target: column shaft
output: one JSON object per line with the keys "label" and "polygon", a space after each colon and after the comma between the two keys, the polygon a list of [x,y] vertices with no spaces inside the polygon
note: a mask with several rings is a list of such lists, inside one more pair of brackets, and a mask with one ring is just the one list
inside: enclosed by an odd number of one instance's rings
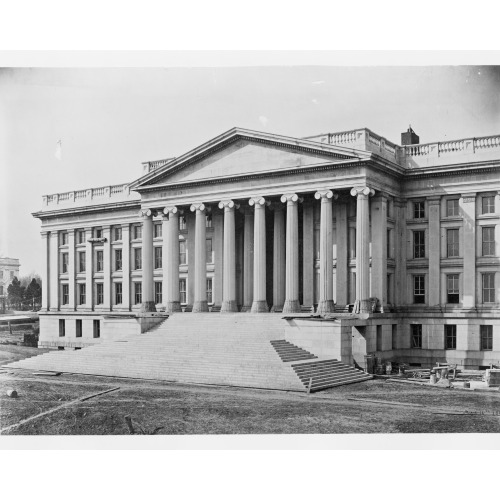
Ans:
{"label": "column shaft", "polygon": [[179,216],[177,207],[165,207],[162,225],[163,245],[163,300],[167,313],[181,312],[179,292]]}
{"label": "column shaft", "polygon": [[268,312],[268,306],[266,298],[266,231],[265,212],[266,202],[264,198],[250,199],[250,204],[255,206],[254,223],[254,241],[253,243],[254,253],[253,272],[254,270],[253,283],[253,300],[251,312],[256,313]]}
{"label": "column shaft", "polygon": [[69,253],[68,272],[69,298],[68,306],[71,310],[75,310],[76,306],[76,289],[75,291],[76,286],[75,251],[75,229],[69,229],[68,232],[68,255]]}
{"label": "column shaft", "polygon": [[329,191],[317,192],[315,195],[316,199],[321,199],[320,230],[320,283],[319,292],[318,313],[322,314],[334,312],[333,293],[333,217],[332,204],[333,192]]}
{"label": "column shaft", "polygon": [[377,297],[381,313],[387,305],[387,196],[381,195],[373,199],[371,204],[372,224],[372,255],[371,278],[371,297]]}
{"label": "column shaft", "polygon": [[154,297],[153,263],[153,227],[152,214],[150,210],[141,210],[142,220],[142,295],[141,312],[156,312]]}
{"label": "column shaft", "polygon": [[221,312],[237,312],[236,289],[236,256],[235,233],[235,214],[234,209],[235,205],[233,201],[228,201],[219,203],[219,208],[224,208],[224,217],[223,264],[223,299],[221,308]]}
{"label": "column shaft", "polygon": [[204,204],[191,205],[191,211],[195,212],[195,270],[194,297],[193,312],[208,312],[206,288],[206,223],[205,208]]}
{"label": "column shaft", "polygon": [[94,307],[93,298],[94,293],[93,284],[94,264],[93,243],[88,240],[92,237],[92,228],[85,228],[86,250],[86,270],[85,275],[86,279],[85,284],[85,299],[86,297],[85,306],[85,310],[92,311]]}
{"label": "column shaft", "polygon": [[298,196],[295,194],[282,196],[281,201],[287,203],[286,241],[286,274],[285,297],[285,301],[283,309],[283,313],[289,313],[300,312],[299,291],[299,260],[298,237]]}
{"label": "column shaft", "polygon": [[104,295],[103,300],[103,308],[107,310],[111,309],[111,264],[111,230],[110,226],[103,226],[103,236],[106,240],[103,247],[103,291]]}
{"label": "column shaft", "polygon": [[60,287],[59,278],[59,263],[60,259],[59,250],[59,231],[54,231],[50,233],[50,276],[50,282],[49,286],[50,294],[50,310],[55,311],[59,310],[59,291]]}
{"label": "column shaft", "polygon": [[270,312],[278,311],[282,311],[285,299],[285,289],[286,281],[285,277],[286,271],[286,238],[285,215],[285,210],[283,206],[274,206],[274,223],[273,246],[273,305]]}
{"label": "column shaft", "polygon": [[49,300],[49,296],[50,264],[50,233],[46,232],[42,232],[42,239],[43,251],[44,263],[42,267],[41,279],[42,281],[42,294],[41,301],[42,299],[41,310],[44,311],[49,310],[50,304]]}
{"label": "column shaft", "polygon": [[303,202],[302,221],[302,268],[303,272],[302,277],[303,305],[312,309],[314,302],[314,276],[315,272],[314,243],[314,231],[313,200],[308,200]]}

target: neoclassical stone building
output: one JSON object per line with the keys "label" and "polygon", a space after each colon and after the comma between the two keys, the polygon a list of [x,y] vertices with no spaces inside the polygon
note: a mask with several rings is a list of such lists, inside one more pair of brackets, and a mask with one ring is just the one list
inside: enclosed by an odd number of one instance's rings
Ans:
{"label": "neoclassical stone building", "polygon": [[500,362],[500,136],[421,144],[411,128],[403,134],[401,147],[366,129],[320,135],[301,139],[234,128],[180,157],[143,163],[143,176],[127,185],[108,186],[43,196],[43,209],[33,214],[41,220],[46,266],[44,270],[40,346],[76,348],[146,330],[167,314],[245,312],[252,314],[279,314],[290,317],[311,312],[332,319],[330,331],[323,322],[321,346],[305,327],[294,342],[312,350],[328,352],[328,336],[343,335],[345,362],[362,364],[365,353],[424,366],[443,359],[474,368]]}

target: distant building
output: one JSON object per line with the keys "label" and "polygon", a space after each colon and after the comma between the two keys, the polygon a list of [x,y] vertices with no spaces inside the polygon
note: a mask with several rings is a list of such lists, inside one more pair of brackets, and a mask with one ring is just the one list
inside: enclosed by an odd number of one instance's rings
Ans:
{"label": "distant building", "polygon": [[402,136],[402,147],[367,129],[296,138],[235,128],[177,158],[143,163],[144,176],[129,184],[80,190],[44,196],[42,209],[33,215],[41,220],[46,266],[42,277],[43,301],[40,316],[40,347],[80,347],[136,331],[141,318],[156,311],[197,313],[207,311],[295,314],[306,311],[339,315],[328,335],[297,337],[295,343],[313,352],[326,353],[350,364],[363,364],[366,353],[423,366],[443,360],[469,367],[485,366],[500,361],[500,135],[421,144],[411,127]]}
{"label": "distant building", "polygon": [[13,279],[15,277],[19,278],[19,270],[20,266],[19,259],[4,257],[0,257],[0,312],[4,312],[7,296],[7,290]]}

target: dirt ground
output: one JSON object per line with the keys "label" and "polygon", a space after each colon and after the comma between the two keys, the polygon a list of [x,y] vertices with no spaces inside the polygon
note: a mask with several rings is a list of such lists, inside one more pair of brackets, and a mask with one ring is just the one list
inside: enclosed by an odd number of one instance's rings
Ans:
{"label": "dirt ground", "polygon": [[[271,434],[426,433],[500,433],[500,392],[484,393],[454,389],[442,389],[376,380],[334,388],[310,395],[299,393],[238,388],[185,385],[153,381],[89,376],[63,373],[59,376],[35,376],[33,372],[3,368],[0,372],[0,433],[6,435],[121,435],[130,433],[125,417],[130,415],[134,432],[144,434],[188,435],[197,434]],[[18,390],[19,398],[9,398],[6,393],[8,389]],[[108,390],[113,390],[84,401],[80,399]]]}

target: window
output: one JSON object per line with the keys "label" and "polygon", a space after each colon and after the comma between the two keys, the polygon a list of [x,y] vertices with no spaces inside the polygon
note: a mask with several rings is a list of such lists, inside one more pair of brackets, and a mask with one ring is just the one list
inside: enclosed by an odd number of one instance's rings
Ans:
{"label": "window", "polygon": [[482,273],[482,303],[495,303],[495,273]]}
{"label": "window", "polygon": [[94,238],[102,238],[102,228],[98,227],[96,228],[94,228]]}
{"label": "window", "polygon": [[414,215],[414,219],[421,219],[425,218],[425,202],[421,201],[418,201],[413,203]]}
{"label": "window", "polygon": [[101,283],[97,283],[96,286],[96,304],[103,304],[104,301],[103,300],[104,296],[103,291],[103,284]]}
{"label": "window", "polygon": [[211,228],[212,226],[212,216],[211,214],[207,214],[206,217],[206,226],[207,228]]}
{"label": "window", "polygon": [[121,271],[122,269],[122,249],[115,249],[115,271]]}
{"label": "window", "polygon": [[103,270],[103,250],[97,250],[96,253],[96,272],[102,272]]}
{"label": "window", "polygon": [[115,283],[115,304],[122,304],[122,283]]}
{"label": "window", "polygon": [[391,258],[393,257],[392,252],[392,243],[391,239],[392,235],[392,231],[391,229],[387,229],[387,239],[386,246],[387,244],[386,250],[387,254],[387,258]]}
{"label": "window", "polygon": [[422,325],[420,324],[412,324],[411,326],[410,324],[411,330],[411,346],[412,348],[421,349],[422,347]]}
{"label": "window", "polygon": [[392,279],[391,274],[387,274],[387,301],[390,305],[392,302]]}
{"label": "window", "polygon": [[179,287],[180,301],[183,305],[187,303],[187,298],[186,279],[182,277],[179,281]]}
{"label": "window", "polygon": [[155,247],[154,250],[154,268],[157,269],[161,269],[162,267],[162,247]]}
{"label": "window", "polygon": [[495,256],[495,227],[482,227],[482,256]]}
{"label": "window", "polygon": [[456,349],[456,325],[444,325],[445,345],[445,349],[449,349],[451,350]]}
{"label": "window", "polygon": [[495,213],[495,197],[493,196],[483,196],[482,199],[482,214],[491,214]]}
{"label": "window", "polygon": [[86,270],[86,253],[84,252],[78,252],[78,268],[79,272],[85,272]]}
{"label": "window", "polygon": [[186,246],[186,241],[184,240],[180,240],[179,243],[179,263],[181,264],[185,264],[187,263]]}
{"label": "window", "polygon": [[82,337],[82,321],[81,319],[77,319],[76,322],[76,337]]}
{"label": "window", "polygon": [[480,342],[481,350],[493,350],[493,325],[480,325]]}
{"label": "window", "polygon": [[66,273],[68,272],[69,254],[67,253],[62,253],[62,273]]}
{"label": "window", "polygon": [[212,241],[212,239],[211,238],[207,238],[206,241],[206,263],[213,263]]}
{"label": "window", "polygon": [[122,228],[120,227],[114,227],[113,230],[113,241],[121,241],[122,239]]}
{"label": "window", "polygon": [[62,287],[62,304],[65,305],[69,304],[69,285],[67,284],[63,284]]}
{"label": "window", "polygon": [[459,274],[448,274],[447,277],[447,303],[454,304],[459,303]]}
{"label": "window", "polygon": [[425,275],[414,275],[414,298],[413,302],[416,304],[425,304]]}
{"label": "window", "polygon": [[419,230],[417,231],[413,231],[413,258],[425,258],[425,230]]}
{"label": "window", "polygon": [[85,231],[83,230],[78,230],[77,233],[77,243],[80,244],[84,244],[85,242]]}
{"label": "window", "polygon": [[459,229],[447,229],[447,257],[459,257]]}
{"label": "window", "polygon": [[457,199],[453,199],[451,200],[447,200],[446,203],[446,216],[449,217],[458,217],[459,215],[459,200]]}
{"label": "window", "polygon": [[382,339],[382,325],[377,325],[376,328],[376,349],[377,351],[381,351],[383,350]]}
{"label": "window", "polygon": [[60,236],[61,236],[60,241],[60,245],[68,245],[68,233],[66,232],[62,232]]}
{"label": "window", "polygon": [[184,216],[180,216],[178,220],[179,220],[179,230],[186,230],[187,228],[187,224],[186,219]]}
{"label": "window", "polygon": [[206,283],[207,299],[207,303],[211,303],[210,304],[213,302],[212,285],[212,278],[207,278]]}
{"label": "window", "polygon": [[154,238],[161,238],[162,236],[162,225],[161,223],[157,223],[155,224],[154,225]]}
{"label": "window", "polygon": [[85,305],[86,301],[86,284],[79,284],[78,287],[79,301],[79,305]]}
{"label": "window", "polygon": [[134,285],[134,304],[141,304],[142,302],[142,284],[138,282],[135,282]]}
{"label": "window", "polygon": [[135,270],[139,270],[142,269],[142,249],[140,248],[135,248],[134,251],[134,268]]}
{"label": "window", "polygon": [[397,324],[392,324],[392,348],[393,350],[397,348]]}
{"label": "window", "polygon": [[63,319],[59,319],[59,337],[64,337],[65,335],[65,320]]}
{"label": "window", "polygon": [[141,239],[142,237],[142,225],[137,225],[133,226],[133,239]]}
{"label": "window", "polygon": [[162,282],[155,282],[154,286],[155,288],[155,304],[161,304],[162,302]]}
{"label": "window", "polygon": [[93,337],[95,338],[99,338],[100,336],[100,320],[93,320]]}

